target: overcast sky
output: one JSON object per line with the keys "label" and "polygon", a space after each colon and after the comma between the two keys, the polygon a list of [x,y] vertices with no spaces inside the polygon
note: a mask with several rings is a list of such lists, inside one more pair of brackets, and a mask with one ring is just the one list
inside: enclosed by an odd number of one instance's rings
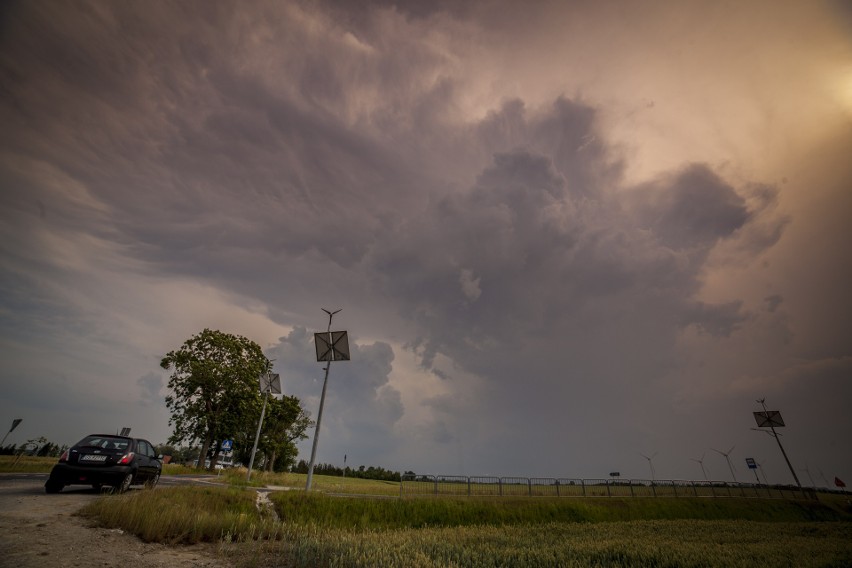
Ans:
{"label": "overcast sky", "polygon": [[[317,461],[437,474],[560,477],[650,477],[649,455],[658,478],[702,479],[702,462],[711,479],[731,479],[725,458],[711,449],[729,451],[739,480],[754,481],[744,458],[761,462],[769,482],[793,482],[773,438],[752,430],[758,397],[784,415],[783,443],[804,485],[852,479],[852,11],[848,2],[524,2],[484,0],[476,2],[158,2],[3,2],[0,6],[0,419],[4,434],[15,417],[24,421],[6,443],[44,436],[60,444],[127,426],[158,444],[169,438],[166,374],[157,366],[163,355],[206,327],[248,337],[263,346],[284,386],[316,418],[323,377],[311,340],[329,324],[323,309],[341,309],[331,327],[349,332],[353,360],[332,364]],[[299,457],[309,459],[312,433]]]}

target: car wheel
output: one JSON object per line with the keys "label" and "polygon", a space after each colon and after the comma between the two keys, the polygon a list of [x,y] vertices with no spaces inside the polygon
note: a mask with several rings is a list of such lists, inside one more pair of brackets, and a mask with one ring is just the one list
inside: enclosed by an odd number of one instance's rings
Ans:
{"label": "car wheel", "polygon": [[128,490],[133,480],[133,473],[128,473],[121,481],[118,485],[115,486],[115,491],[118,493],[122,493]]}
{"label": "car wheel", "polygon": [[145,487],[148,489],[153,489],[157,484],[159,480],[160,476],[160,472],[157,472],[156,474],[147,481],[146,480]]}
{"label": "car wheel", "polygon": [[45,492],[49,494],[54,494],[60,492],[65,485],[48,481],[45,485]]}

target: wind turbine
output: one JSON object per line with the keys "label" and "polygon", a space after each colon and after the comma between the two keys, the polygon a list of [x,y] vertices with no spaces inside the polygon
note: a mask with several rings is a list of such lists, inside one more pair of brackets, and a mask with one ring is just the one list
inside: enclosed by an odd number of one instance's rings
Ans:
{"label": "wind turbine", "polygon": [[736,477],[734,472],[734,468],[731,461],[729,456],[732,452],[735,447],[736,446],[732,446],[727,452],[723,452],[719,450],[712,448],[711,449],[719,454],[724,456],[729,466],[730,472],[731,472],[733,481],[736,482]]}
{"label": "wind turbine", "polygon": [[690,458],[691,460],[696,462],[699,463],[705,479],[705,481],[709,481],[708,475],[703,464],[704,458],[706,454],[706,452],[703,454],[701,459]]}
{"label": "wind turbine", "polygon": [[650,457],[640,453],[640,455],[648,461],[651,473],[651,480],[654,481],[655,479],[655,472],[652,460],[657,454],[657,452],[654,452]]}

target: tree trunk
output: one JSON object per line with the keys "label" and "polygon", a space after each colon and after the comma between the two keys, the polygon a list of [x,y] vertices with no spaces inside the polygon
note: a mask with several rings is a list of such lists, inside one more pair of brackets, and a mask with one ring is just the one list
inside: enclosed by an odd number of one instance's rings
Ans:
{"label": "tree trunk", "polygon": [[197,467],[203,469],[205,466],[206,456],[210,446],[211,438],[209,434],[205,436],[205,438],[202,444],[197,463]]}

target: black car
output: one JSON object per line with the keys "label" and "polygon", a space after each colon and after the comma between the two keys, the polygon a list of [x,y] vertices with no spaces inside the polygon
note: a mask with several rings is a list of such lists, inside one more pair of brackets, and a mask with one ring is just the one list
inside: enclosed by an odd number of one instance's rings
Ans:
{"label": "black car", "polygon": [[112,486],[118,493],[127,490],[130,485],[141,484],[152,487],[158,482],[162,469],[162,456],[157,455],[152,444],[146,440],[115,435],[89,435],[62,454],[45,484],[46,493],[58,493],[64,486],[75,484],[90,485],[97,490],[104,486]]}

